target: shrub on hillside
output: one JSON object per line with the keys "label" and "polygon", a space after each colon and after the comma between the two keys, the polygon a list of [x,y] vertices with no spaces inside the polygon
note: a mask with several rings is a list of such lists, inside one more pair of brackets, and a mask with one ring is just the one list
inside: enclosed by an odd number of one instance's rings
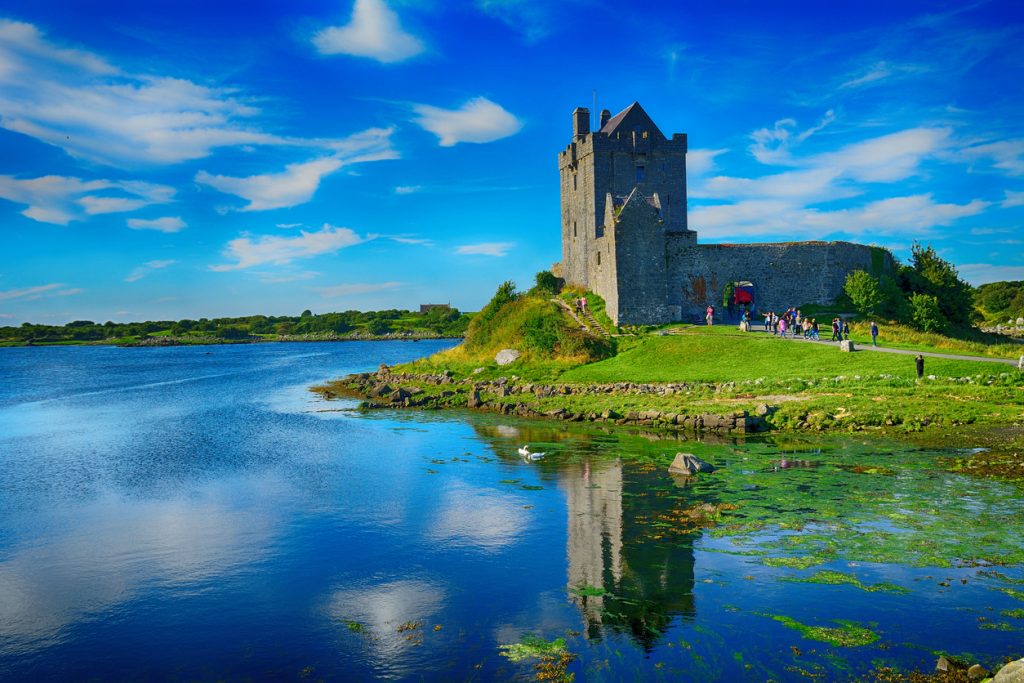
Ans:
{"label": "shrub on hillside", "polygon": [[531,292],[540,295],[549,295],[554,296],[559,294],[562,290],[565,284],[563,279],[557,277],[551,271],[545,270],[537,273],[535,277],[535,285]]}
{"label": "shrub on hillside", "polygon": [[857,270],[848,274],[844,286],[844,291],[857,311],[863,315],[868,316],[875,315],[883,301],[883,297],[879,281],[863,270]]}
{"label": "shrub on hillside", "polygon": [[911,314],[911,323],[918,329],[925,332],[938,332],[947,327],[948,323],[941,310],[938,298],[932,295],[920,293],[916,293],[911,296],[909,301]]}

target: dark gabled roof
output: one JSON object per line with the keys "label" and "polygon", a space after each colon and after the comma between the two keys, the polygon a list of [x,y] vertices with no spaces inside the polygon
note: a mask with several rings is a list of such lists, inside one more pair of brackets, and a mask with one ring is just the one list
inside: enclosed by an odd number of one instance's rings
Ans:
{"label": "dark gabled roof", "polygon": [[600,129],[601,133],[611,135],[619,131],[630,132],[634,130],[647,131],[664,138],[664,135],[638,102],[635,102],[628,107],[614,116]]}

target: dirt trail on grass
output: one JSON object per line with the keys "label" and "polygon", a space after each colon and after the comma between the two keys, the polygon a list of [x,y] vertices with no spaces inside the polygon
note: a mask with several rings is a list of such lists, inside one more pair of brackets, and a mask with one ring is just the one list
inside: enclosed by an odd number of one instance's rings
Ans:
{"label": "dirt trail on grass", "polygon": [[[996,363],[1008,365],[1015,368],[1018,361],[1010,359],[930,352],[891,348],[883,346],[873,346],[856,343],[856,352],[865,351],[871,351],[915,356],[919,354],[925,357],[929,357],[946,359]],[[837,346],[838,342],[827,340],[813,340],[788,336],[783,339],[796,342],[832,346]],[[752,329],[750,333],[769,334],[768,331]]]}

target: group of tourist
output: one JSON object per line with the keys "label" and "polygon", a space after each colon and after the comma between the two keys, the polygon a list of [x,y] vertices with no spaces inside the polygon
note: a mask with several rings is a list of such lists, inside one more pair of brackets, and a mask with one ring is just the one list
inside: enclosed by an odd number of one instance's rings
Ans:
{"label": "group of tourist", "polygon": [[578,315],[586,313],[588,309],[587,303],[587,299],[582,296],[575,299],[575,310]]}

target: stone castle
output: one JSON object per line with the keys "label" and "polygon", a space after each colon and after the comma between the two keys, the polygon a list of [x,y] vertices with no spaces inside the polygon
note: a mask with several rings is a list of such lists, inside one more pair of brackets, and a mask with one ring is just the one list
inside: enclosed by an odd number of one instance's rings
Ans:
{"label": "stone castle", "polygon": [[708,304],[721,309],[727,284],[743,283],[744,292],[752,293],[754,311],[783,311],[790,306],[831,303],[842,290],[848,272],[860,269],[876,274],[893,269],[892,257],[883,249],[845,242],[799,242],[756,244],[697,244],[697,233],[688,226],[686,174],[687,135],[679,132],[667,139],[637,102],[613,117],[607,109],[600,113],[600,130],[591,132],[589,109],[577,108],[573,113],[573,140],[559,155],[561,199],[562,262],[554,265],[554,272],[569,284],[583,287],[603,296],[609,317],[616,324],[654,324],[701,319]]}

